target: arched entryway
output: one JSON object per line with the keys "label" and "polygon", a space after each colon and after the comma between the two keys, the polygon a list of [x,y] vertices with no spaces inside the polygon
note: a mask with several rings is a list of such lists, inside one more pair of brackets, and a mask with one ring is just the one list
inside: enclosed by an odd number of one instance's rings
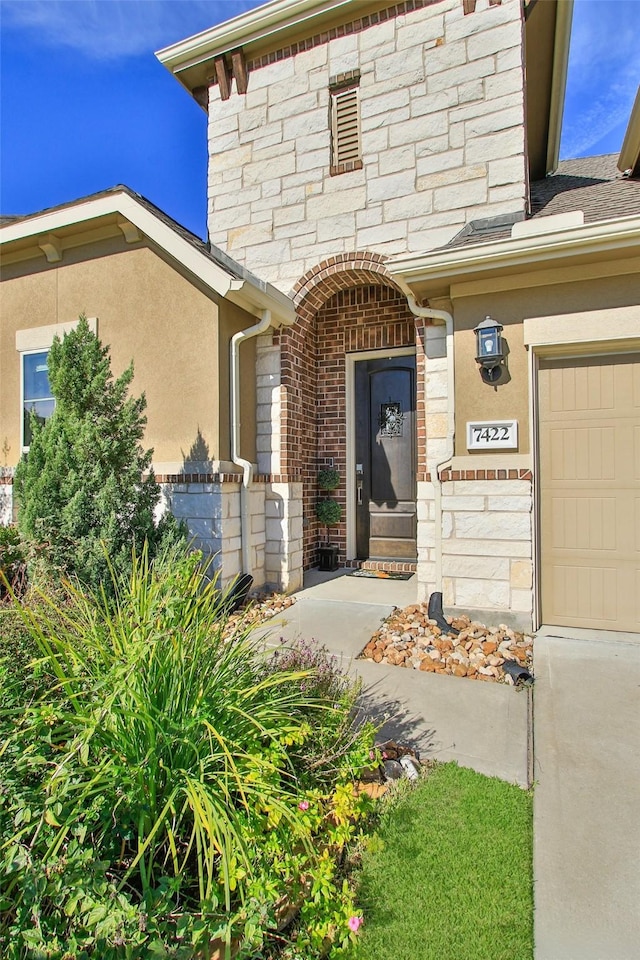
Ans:
{"label": "arched entryway", "polygon": [[282,468],[288,475],[303,480],[304,568],[317,564],[318,546],[326,534],[315,518],[318,470],[331,465],[340,472],[341,485],[334,495],[343,507],[343,521],[331,531],[331,540],[338,545],[340,564],[371,560],[382,565],[411,568],[416,559],[416,478],[425,461],[423,325],[410,312],[405,297],[395,286],[378,254],[352,254],[326,260],[300,279],[293,292],[299,322],[279,334],[281,354]]}

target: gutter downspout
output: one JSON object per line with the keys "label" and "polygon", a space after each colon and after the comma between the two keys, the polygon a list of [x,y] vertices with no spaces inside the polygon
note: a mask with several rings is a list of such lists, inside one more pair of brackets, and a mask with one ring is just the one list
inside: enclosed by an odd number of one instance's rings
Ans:
{"label": "gutter downspout", "polygon": [[455,428],[455,399],[453,333],[453,318],[451,313],[426,306],[419,306],[415,296],[406,282],[394,275],[394,280],[401,288],[406,297],[410,309],[414,316],[423,319],[430,319],[444,324],[446,328],[446,343],[448,394],[448,413],[446,447],[446,457],[437,463],[426,462],[434,487],[435,529],[435,590],[441,593],[443,584],[442,563],[443,548],[442,541],[442,483],[439,472],[452,460],[454,450]]}
{"label": "gutter downspout", "polygon": [[231,460],[243,468],[243,482],[241,490],[241,502],[240,506],[241,522],[242,558],[243,573],[252,575],[250,532],[249,492],[253,477],[253,464],[240,456],[240,366],[239,347],[242,342],[266,332],[272,324],[271,310],[265,309],[262,313],[262,319],[255,325],[238,332],[232,336],[230,348],[231,380]]}

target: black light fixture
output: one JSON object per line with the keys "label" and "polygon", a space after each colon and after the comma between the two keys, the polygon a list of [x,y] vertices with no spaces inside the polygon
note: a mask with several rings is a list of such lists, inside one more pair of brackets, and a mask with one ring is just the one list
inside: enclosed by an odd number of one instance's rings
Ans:
{"label": "black light fixture", "polygon": [[483,380],[488,383],[495,383],[501,376],[504,355],[502,338],[501,334],[503,327],[488,315],[473,331],[476,335],[477,349],[476,361],[480,366],[480,372]]}

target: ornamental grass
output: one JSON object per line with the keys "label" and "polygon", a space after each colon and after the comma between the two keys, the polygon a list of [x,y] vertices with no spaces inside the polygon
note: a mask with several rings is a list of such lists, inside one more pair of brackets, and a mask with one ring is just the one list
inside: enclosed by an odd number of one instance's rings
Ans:
{"label": "ornamental grass", "polygon": [[[97,595],[67,582],[64,601],[44,595],[14,606],[38,652],[23,683],[1,662],[0,846],[0,954],[13,958],[41,957],[108,958],[253,956],[261,950],[285,956],[338,956],[355,936],[348,923],[354,912],[352,895],[338,868],[341,852],[355,834],[367,800],[355,797],[350,783],[370,754],[371,729],[361,728],[336,752],[335,731],[347,727],[357,692],[344,683],[329,685],[316,664],[303,671],[268,661],[242,622],[225,638],[225,598],[197,555],[177,546],[152,562],[144,550],[125,579],[112,570],[112,584]],[[319,774],[304,757],[312,733]],[[290,920],[302,904],[302,923],[283,929],[283,916]],[[317,748],[329,730],[329,752]]]}

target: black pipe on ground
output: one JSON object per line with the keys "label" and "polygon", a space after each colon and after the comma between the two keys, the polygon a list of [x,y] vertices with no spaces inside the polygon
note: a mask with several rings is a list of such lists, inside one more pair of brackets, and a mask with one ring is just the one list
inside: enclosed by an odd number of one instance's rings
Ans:
{"label": "black pipe on ground", "polygon": [[460,631],[447,622],[444,616],[442,604],[442,592],[435,592],[430,595],[428,606],[428,616],[430,620],[434,620],[443,633],[457,636]]}
{"label": "black pipe on ground", "polygon": [[505,660],[503,667],[504,672],[512,677],[515,685],[522,684],[529,684],[533,683],[533,677],[527,669],[514,661],[509,660]]}

